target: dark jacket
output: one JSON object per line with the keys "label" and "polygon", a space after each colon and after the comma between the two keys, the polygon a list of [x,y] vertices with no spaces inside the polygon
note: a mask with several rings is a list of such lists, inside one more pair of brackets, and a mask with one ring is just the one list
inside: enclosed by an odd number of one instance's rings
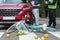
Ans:
{"label": "dark jacket", "polygon": [[48,1],[48,5],[55,5],[56,4],[56,0],[53,0],[52,4],[49,0]]}

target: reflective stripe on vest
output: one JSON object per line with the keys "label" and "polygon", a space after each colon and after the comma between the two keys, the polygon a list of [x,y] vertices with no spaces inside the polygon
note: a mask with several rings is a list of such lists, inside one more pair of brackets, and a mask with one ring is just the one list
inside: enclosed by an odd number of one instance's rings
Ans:
{"label": "reflective stripe on vest", "polygon": [[48,5],[48,8],[51,9],[56,9],[57,6],[55,5]]}

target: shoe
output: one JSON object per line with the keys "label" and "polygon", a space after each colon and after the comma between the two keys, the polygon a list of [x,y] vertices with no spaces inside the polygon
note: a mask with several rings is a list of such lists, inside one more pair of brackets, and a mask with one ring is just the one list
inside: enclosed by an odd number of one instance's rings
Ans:
{"label": "shoe", "polygon": [[52,26],[48,26],[46,27],[50,27]]}

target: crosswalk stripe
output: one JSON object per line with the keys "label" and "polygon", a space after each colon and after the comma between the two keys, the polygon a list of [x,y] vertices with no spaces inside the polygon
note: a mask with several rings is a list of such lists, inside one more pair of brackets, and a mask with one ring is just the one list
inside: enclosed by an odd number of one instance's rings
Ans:
{"label": "crosswalk stripe", "polygon": [[[23,36],[19,36],[19,40],[28,40],[26,39],[31,40],[35,40],[34,37],[35,36],[37,35],[34,33],[30,33],[28,34]],[[38,36],[38,40],[41,40],[39,38]]]}
{"label": "crosswalk stripe", "polygon": [[56,32],[48,32],[55,36],[59,38],[60,38],[60,31]]}
{"label": "crosswalk stripe", "polygon": [[4,32],[0,32],[0,38],[3,36]]}

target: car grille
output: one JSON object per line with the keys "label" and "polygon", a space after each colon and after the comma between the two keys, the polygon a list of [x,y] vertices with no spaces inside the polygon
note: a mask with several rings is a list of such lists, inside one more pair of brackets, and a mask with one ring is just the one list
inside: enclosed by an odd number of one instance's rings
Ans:
{"label": "car grille", "polygon": [[0,16],[14,16],[18,15],[18,13],[23,9],[0,9]]}

